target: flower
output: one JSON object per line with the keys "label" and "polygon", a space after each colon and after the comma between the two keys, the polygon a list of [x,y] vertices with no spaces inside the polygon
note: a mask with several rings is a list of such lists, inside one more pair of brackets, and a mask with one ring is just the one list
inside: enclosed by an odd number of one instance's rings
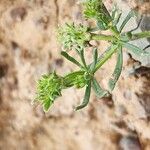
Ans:
{"label": "flower", "polygon": [[59,76],[54,72],[55,73],[52,73],[48,75],[43,75],[41,79],[38,81],[37,88],[37,94],[36,101],[38,101],[43,104],[44,111],[48,111],[51,105],[53,104],[54,100],[60,96],[61,96],[61,91],[63,87],[63,78]]}
{"label": "flower", "polygon": [[102,12],[102,0],[85,0],[87,1],[83,2],[84,8],[85,6],[84,14],[86,18],[96,18],[96,19],[100,17],[102,15],[101,10]]}
{"label": "flower", "polygon": [[111,20],[111,17],[109,13],[105,7],[102,1],[103,0],[87,0],[83,2],[84,8],[84,14],[85,18],[90,19],[96,19],[98,25],[100,29],[107,29],[109,28],[109,24]]}
{"label": "flower", "polygon": [[70,50],[73,49],[73,50],[76,49],[84,48],[88,42],[91,38],[90,33],[88,33],[88,27],[86,27],[82,25],[67,24],[66,23],[64,27],[60,27],[58,31],[58,39],[62,44],[64,49]]}

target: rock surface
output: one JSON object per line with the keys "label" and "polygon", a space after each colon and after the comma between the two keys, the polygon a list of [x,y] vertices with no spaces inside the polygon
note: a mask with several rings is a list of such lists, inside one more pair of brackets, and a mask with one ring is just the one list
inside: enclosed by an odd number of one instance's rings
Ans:
{"label": "rock surface", "polygon": [[[56,39],[56,31],[58,24],[62,24],[68,21],[72,20],[76,22],[85,22],[81,16],[81,7],[77,5],[75,0],[0,0],[0,149],[9,150],[79,150],[109,150],[126,149],[132,147],[137,150],[143,149],[150,150],[150,124],[149,120],[150,116],[150,70],[145,66],[135,69],[138,62],[134,60],[124,51],[124,67],[122,75],[113,93],[112,98],[100,100],[92,95],[90,104],[84,109],[78,112],[73,112],[73,107],[80,103],[83,96],[83,89],[78,91],[72,88],[64,91],[63,96],[54,104],[49,113],[44,114],[40,106],[34,107],[30,104],[35,96],[36,81],[40,78],[41,74],[51,71],[55,68],[59,74],[66,74],[76,67],[61,58],[59,45]],[[111,60],[103,67],[101,71],[97,73],[97,77],[105,88],[115,64],[115,55]],[[108,44],[100,41],[99,46],[102,50],[106,49]],[[132,1],[128,3],[131,6],[139,4]],[[87,57],[91,60],[91,53],[89,50]],[[111,0],[107,0],[106,3],[111,6]],[[122,1],[121,4],[126,6],[126,2]],[[144,2],[141,6],[145,5],[150,2]],[[143,11],[147,13],[149,11]]]}

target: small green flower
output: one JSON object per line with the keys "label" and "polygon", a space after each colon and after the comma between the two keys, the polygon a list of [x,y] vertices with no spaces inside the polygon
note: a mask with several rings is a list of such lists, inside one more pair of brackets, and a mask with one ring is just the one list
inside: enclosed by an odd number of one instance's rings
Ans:
{"label": "small green flower", "polygon": [[83,2],[84,8],[84,14],[85,18],[90,19],[96,19],[97,23],[101,30],[102,29],[107,29],[109,26],[109,24],[111,20],[111,18],[102,1],[103,0],[85,0],[87,1]]}
{"label": "small green flower", "polygon": [[88,18],[93,18],[97,19],[97,18],[101,17],[102,13],[101,14],[102,8],[102,0],[85,0],[87,1],[83,2],[85,8],[84,13],[85,17]]}
{"label": "small green flower", "polygon": [[64,27],[60,27],[58,31],[58,39],[62,44],[64,49],[70,50],[73,49],[73,50],[76,49],[84,48],[90,40],[91,38],[90,33],[88,33],[88,27],[81,25],[67,24],[66,23]]}
{"label": "small green flower", "polygon": [[48,111],[51,105],[53,104],[54,100],[60,96],[61,96],[61,91],[63,87],[63,78],[59,76],[54,72],[55,73],[52,73],[48,75],[43,75],[41,79],[38,81],[37,88],[37,94],[36,101],[40,102],[41,103],[42,103],[44,110],[44,111]]}

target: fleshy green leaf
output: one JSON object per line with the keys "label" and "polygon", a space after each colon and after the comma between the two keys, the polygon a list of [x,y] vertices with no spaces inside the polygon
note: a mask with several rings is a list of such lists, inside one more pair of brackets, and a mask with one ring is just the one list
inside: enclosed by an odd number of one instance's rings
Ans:
{"label": "fleshy green leaf", "polygon": [[101,88],[101,87],[95,78],[92,80],[92,87],[97,97],[100,98],[105,97],[109,95],[109,92],[108,91]]}
{"label": "fleshy green leaf", "polygon": [[85,107],[86,107],[89,102],[90,95],[91,91],[91,81],[90,79],[87,83],[86,89],[84,97],[82,104],[76,107],[75,109],[76,111]]}
{"label": "fleshy green leaf", "polygon": [[123,62],[123,60],[122,47],[118,50],[118,56],[116,66],[114,71],[110,79],[109,80],[108,84],[110,92],[115,88],[116,83],[118,80],[121,74]]}
{"label": "fleshy green leaf", "polygon": [[75,59],[68,54],[64,51],[62,51],[61,54],[63,56],[67,59],[81,68],[83,68],[83,66]]}

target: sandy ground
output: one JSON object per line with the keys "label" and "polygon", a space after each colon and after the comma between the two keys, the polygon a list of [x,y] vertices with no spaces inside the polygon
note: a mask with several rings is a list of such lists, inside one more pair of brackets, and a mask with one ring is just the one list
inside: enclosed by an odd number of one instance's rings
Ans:
{"label": "sandy ground", "polygon": [[[124,51],[124,66],[122,75],[117,85],[111,98],[100,100],[93,95],[90,103],[88,107],[79,112],[74,112],[73,107],[79,104],[83,96],[83,89],[78,91],[73,88],[64,91],[62,95],[47,114],[43,113],[41,106],[36,107],[31,105],[31,101],[34,99],[36,90],[36,82],[42,74],[50,72],[55,68],[59,74],[65,74],[73,69],[76,69],[74,65],[70,64],[60,56],[60,47],[56,38],[56,32],[57,26],[71,20],[78,22],[85,22],[81,16],[81,7],[77,5],[75,0],[0,0],[0,149],[3,150],[110,150],[117,150],[122,148],[124,150],[149,150],[150,148],[150,86],[150,70],[146,67],[140,67],[137,71],[130,74],[130,70],[134,70],[134,67],[140,63],[135,61]],[[96,74],[103,87],[106,87],[110,75],[113,70],[115,63],[115,56]],[[143,3],[132,1],[129,5],[147,14],[149,1]],[[104,42],[96,43],[102,52],[106,48],[108,44]],[[87,51],[87,59],[91,61],[91,51]],[[111,5],[111,0],[108,0],[106,4]]]}

